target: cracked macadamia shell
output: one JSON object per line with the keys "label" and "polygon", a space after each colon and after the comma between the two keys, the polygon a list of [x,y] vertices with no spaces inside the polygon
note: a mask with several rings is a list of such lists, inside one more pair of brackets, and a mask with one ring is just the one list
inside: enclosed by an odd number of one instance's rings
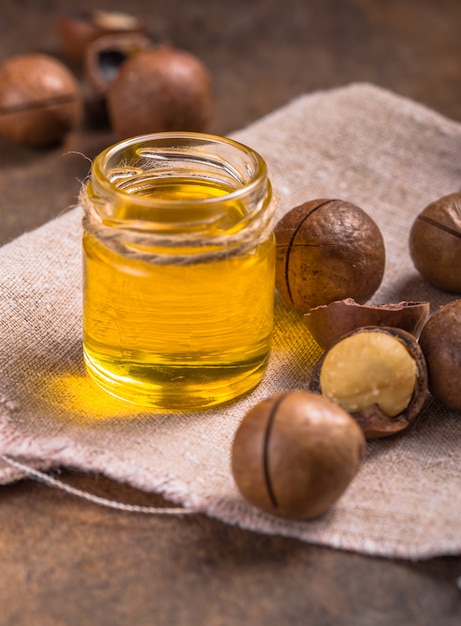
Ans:
{"label": "cracked macadamia shell", "polygon": [[353,331],[340,339],[324,353],[315,366],[309,385],[311,390],[319,392],[340,405],[352,415],[362,429],[367,439],[386,437],[406,429],[419,414],[427,397],[427,368],[423,353],[417,341],[410,333],[397,328],[370,326]]}
{"label": "cracked macadamia shell", "polygon": [[281,297],[299,311],[305,313],[312,308],[351,297],[359,303],[365,303],[375,292],[381,283],[385,265],[385,249],[382,235],[376,223],[365,211],[350,202],[334,199],[315,199],[294,208],[279,221],[275,229],[277,250],[276,285]]}
{"label": "cracked macadamia shell", "polygon": [[305,391],[297,390],[276,395],[258,403],[245,415],[235,435],[232,450],[232,472],[236,483],[243,497],[254,506],[270,514],[291,519],[311,519],[323,514],[334,504],[347,488],[359,469],[365,452],[365,441],[361,430],[350,416],[338,406],[319,395]]}
{"label": "cracked macadamia shell", "polygon": [[143,50],[146,50],[152,47],[152,42],[148,37],[139,33],[118,33],[116,34],[104,35],[89,43],[84,58],[84,68],[89,88],[94,96],[105,97],[110,84],[114,79],[120,68],[129,58]]}
{"label": "cracked macadamia shell", "polygon": [[327,305],[323,305],[310,310],[304,316],[304,322],[315,340],[323,349],[328,349],[343,336],[361,327],[368,326],[379,326],[396,327],[405,330],[418,338],[424,325],[429,317],[430,311],[430,302],[409,302],[405,301],[378,305],[365,305],[357,304],[352,298],[339,301],[335,301]]}
{"label": "cracked macadamia shell", "polygon": [[431,316],[423,329],[420,339],[420,344],[426,359],[428,369],[429,389],[436,398],[449,408],[461,411],[461,299],[458,299],[442,307]]}

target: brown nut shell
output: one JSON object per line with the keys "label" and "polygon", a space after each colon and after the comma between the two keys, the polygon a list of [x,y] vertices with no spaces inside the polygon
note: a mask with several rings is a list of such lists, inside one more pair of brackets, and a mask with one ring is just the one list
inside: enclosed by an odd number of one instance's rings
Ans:
{"label": "brown nut shell", "polygon": [[66,134],[77,126],[83,113],[83,104],[79,86],[73,75],[64,64],[54,58],[44,54],[26,54],[9,58],[0,67],[0,133],[13,142],[38,147],[50,145],[61,141]]}
{"label": "brown nut shell", "polygon": [[[339,339],[332,347],[336,346],[346,339],[360,333],[385,333],[400,340],[410,355],[414,359],[416,367],[416,374],[414,387],[412,395],[405,409],[395,416],[391,417],[385,413],[377,403],[373,403],[364,409],[357,412],[350,413],[362,429],[366,439],[373,439],[386,437],[405,430],[419,414],[426,400],[428,387],[426,362],[422,351],[415,337],[409,333],[399,328],[369,326],[355,330]],[[322,393],[321,379],[322,368],[331,348],[321,356],[314,369],[309,384],[309,389],[314,392]],[[355,359],[360,359],[361,355],[357,354]],[[349,366],[353,369],[353,362]]]}
{"label": "brown nut shell", "polygon": [[344,492],[358,471],[365,452],[365,441],[361,430],[350,416],[338,406],[319,395],[305,391],[297,390],[276,395],[257,404],[246,414],[235,435],[232,450],[232,471],[236,484],[245,499],[263,511],[281,517],[292,519],[310,519],[323,514],[333,505]]}
{"label": "brown nut shell", "polygon": [[382,235],[376,223],[366,212],[352,203],[337,199],[316,199],[304,203],[288,212],[277,224],[275,230],[277,250],[276,275],[276,285],[281,297],[299,311],[305,313],[313,308],[350,297],[361,303],[366,302],[375,292],[381,283],[385,265],[385,249]]}
{"label": "brown nut shell", "polygon": [[420,345],[425,356],[428,369],[429,389],[434,396],[448,408],[461,411],[461,299],[457,299],[438,309],[429,319],[423,329],[420,339]]}
{"label": "brown nut shell", "polygon": [[443,197],[427,206],[416,219],[413,224],[409,236],[410,255],[416,268],[429,283],[438,288],[452,293],[461,293],[461,193],[457,192]]}
{"label": "brown nut shell", "polygon": [[350,298],[313,308],[304,315],[304,321],[315,341],[324,349],[328,349],[343,336],[361,327],[368,326],[383,326],[400,328],[410,333],[416,338],[418,338],[424,325],[429,317],[430,311],[430,302],[410,302],[406,301],[376,305],[366,305],[360,304]]}
{"label": "brown nut shell", "polygon": [[109,118],[114,129],[120,136],[125,137],[164,131],[203,131],[211,116],[212,106],[211,82],[210,75],[203,63],[195,56],[187,52],[167,47],[160,47],[140,52],[127,60],[121,67],[117,75],[110,85],[107,96]]}

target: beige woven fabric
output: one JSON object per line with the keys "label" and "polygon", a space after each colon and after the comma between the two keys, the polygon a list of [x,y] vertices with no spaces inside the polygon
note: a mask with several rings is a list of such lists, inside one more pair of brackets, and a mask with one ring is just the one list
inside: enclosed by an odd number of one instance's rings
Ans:
{"label": "beige woven fabric", "polygon": [[[250,396],[217,409],[193,414],[153,414],[112,398],[95,388],[84,372],[81,351],[81,212],[78,208],[0,249],[0,452],[47,466],[61,464],[100,472],[143,489],[159,492],[183,506],[198,508],[213,517],[257,531],[296,537],[302,540],[370,554],[416,559],[461,552],[461,414],[445,410],[431,398],[413,427],[399,436],[369,444],[365,463],[349,490],[325,517],[312,522],[285,522],[260,513],[242,501],[230,474],[230,446],[239,421],[250,406],[271,393],[304,386],[318,353],[298,316],[277,303],[275,342],[269,367],[263,382]],[[461,182],[461,125],[408,100],[367,84],[354,84],[344,88],[303,96],[233,136],[258,150],[267,161],[280,201],[280,215],[296,204],[317,197],[336,197],[353,201],[373,216],[383,231],[388,255],[385,278],[374,302],[429,299],[434,308],[454,298],[427,286],[414,270],[407,251],[407,233],[414,218],[431,200],[459,189]],[[19,476],[16,471],[1,465],[0,481],[7,482]]]}

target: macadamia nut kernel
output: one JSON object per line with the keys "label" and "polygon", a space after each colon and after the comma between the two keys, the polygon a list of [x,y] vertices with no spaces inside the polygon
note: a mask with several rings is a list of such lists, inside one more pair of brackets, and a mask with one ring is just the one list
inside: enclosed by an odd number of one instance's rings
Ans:
{"label": "macadamia nut kernel", "polygon": [[415,360],[397,337],[380,332],[357,333],[337,343],[326,355],[320,375],[320,382],[323,394],[331,400],[336,402],[348,412],[358,412],[375,403],[379,405],[384,413],[390,417],[396,416],[408,406],[415,388],[417,372]]}
{"label": "macadamia nut kernel", "polygon": [[425,358],[416,338],[410,333],[402,329],[382,326],[367,326],[355,330],[342,337],[325,352],[314,367],[309,383],[310,390],[321,394],[340,405],[352,415],[362,429],[367,439],[386,437],[406,429],[419,414],[427,398],[427,368]]}

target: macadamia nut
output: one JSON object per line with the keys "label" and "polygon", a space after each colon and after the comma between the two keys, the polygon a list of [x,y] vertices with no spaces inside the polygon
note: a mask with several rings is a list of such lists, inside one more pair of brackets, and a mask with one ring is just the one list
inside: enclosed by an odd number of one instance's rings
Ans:
{"label": "macadamia nut", "polygon": [[427,362],[429,378],[429,389],[437,399],[450,409],[461,410],[461,299],[457,299],[442,307],[431,316],[421,332],[420,344]]}
{"label": "macadamia nut", "polygon": [[283,299],[300,312],[306,313],[309,309],[347,298],[352,298],[361,303],[366,302],[377,290],[383,277],[385,264],[385,250],[383,237],[376,223],[366,212],[352,203],[336,199],[316,199],[304,203],[291,210],[277,223],[275,230],[277,251],[276,268],[276,286]]}
{"label": "macadamia nut", "polygon": [[293,519],[309,519],[324,514],[344,492],[358,471],[365,452],[365,441],[361,430],[347,412],[318,394],[298,390],[276,395],[257,404],[246,414],[235,435],[232,451],[232,472],[236,483],[244,498],[257,507],[276,516]]}
{"label": "macadamia nut", "polygon": [[83,114],[83,106],[80,88],[76,79],[68,68],[58,60],[47,55],[38,53],[19,55],[9,58],[0,67],[0,134],[17,143],[37,147],[51,145],[62,140],[66,134],[77,126]]}
{"label": "macadamia nut", "polygon": [[416,268],[429,283],[438,288],[452,293],[461,293],[461,193],[457,192],[445,196],[430,204],[418,215],[413,224],[409,236],[409,245],[411,257]]}
{"label": "macadamia nut", "polygon": [[315,366],[309,385],[310,389],[321,393],[332,401],[336,402],[351,414],[361,427],[367,439],[386,437],[406,429],[421,411],[427,396],[427,368],[423,353],[415,337],[403,329],[380,326],[367,326],[355,330],[341,338],[326,351]]}

